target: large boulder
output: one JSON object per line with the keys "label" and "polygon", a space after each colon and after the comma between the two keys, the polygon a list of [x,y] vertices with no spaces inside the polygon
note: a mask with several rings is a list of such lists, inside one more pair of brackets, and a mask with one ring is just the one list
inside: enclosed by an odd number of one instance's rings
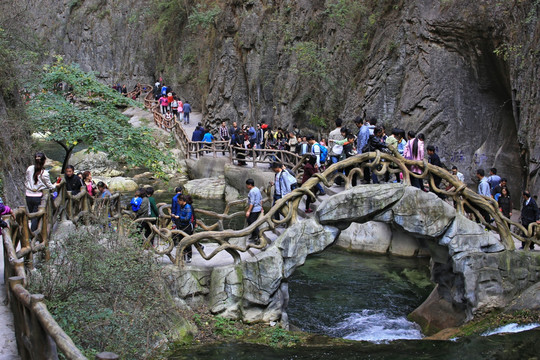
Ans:
{"label": "large boulder", "polygon": [[208,199],[223,199],[225,194],[225,180],[222,178],[205,178],[203,179],[192,180],[184,184],[184,193],[191,196],[195,198]]}
{"label": "large boulder", "polygon": [[225,165],[224,172],[227,185],[235,188],[239,192],[240,196],[246,196],[248,192],[245,185],[245,181],[250,178],[254,180],[256,186],[261,189],[267,187],[270,181],[274,181],[275,173],[269,169],[241,167],[234,165]]}
{"label": "large boulder", "polygon": [[102,152],[90,152],[87,150],[83,150],[73,154],[71,157],[70,162],[78,171],[91,171],[94,176],[112,177],[121,176],[125,173],[121,169],[121,165],[116,162],[111,160],[109,154]]}
{"label": "large boulder", "polygon": [[392,230],[388,224],[374,221],[361,224],[357,223],[353,223],[346,229],[341,231],[340,235],[336,241],[335,246],[351,251],[355,251],[365,253],[386,254],[389,250],[392,239]]}
{"label": "large boulder", "polygon": [[444,235],[439,241],[439,244],[447,247],[450,257],[460,252],[468,251],[499,252],[506,249],[499,239],[491,232],[487,231],[480,225],[471,221],[462,215],[458,214]]}
{"label": "large boulder", "polygon": [[403,196],[392,208],[393,218],[393,223],[408,232],[420,237],[437,238],[442,235],[452,222],[456,215],[455,209],[445,202],[440,200],[435,194],[422,191],[414,187],[410,186],[405,188]]}
{"label": "large boulder", "polygon": [[139,186],[135,181],[129,178],[121,177],[114,177],[109,180],[108,180],[107,184],[109,189],[114,192],[131,192],[136,190],[140,187]]}
{"label": "large boulder", "polygon": [[329,226],[323,226],[314,219],[310,218],[295,224],[289,228],[275,241],[275,245],[280,251],[283,258],[283,272],[286,279],[293,273],[296,268],[304,263],[307,256],[310,254],[321,252],[335,241],[339,233],[337,228]]}
{"label": "large boulder", "polygon": [[384,184],[380,185],[363,185],[354,187],[350,190],[344,191],[323,201],[319,206],[317,210],[316,215],[322,225],[332,225],[344,228],[348,227],[351,222],[363,222],[370,219],[377,214],[382,212],[389,207],[396,203],[404,194],[406,186],[399,184]]}
{"label": "large boulder", "polygon": [[399,229],[394,228],[392,231],[392,235],[391,244],[389,249],[389,253],[397,256],[412,257],[418,254],[420,249],[420,244],[418,239],[414,236]]}
{"label": "large boulder", "polygon": [[230,164],[230,159],[227,157],[218,157],[214,158],[210,153],[208,156],[203,156],[196,160],[190,159],[185,160],[186,165],[191,179],[216,178],[224,175],[226,165]]}
{"label": "large boulder", "polygon": [[540,311],[540,281],[531,286],[513,300],[506,310],[510,311],[529,310],[533,310]]}

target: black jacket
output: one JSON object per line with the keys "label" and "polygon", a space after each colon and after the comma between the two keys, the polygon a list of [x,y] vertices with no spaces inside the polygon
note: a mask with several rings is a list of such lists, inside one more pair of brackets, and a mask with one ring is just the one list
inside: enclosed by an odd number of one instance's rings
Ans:
{"label": "black jacket", "polygon": [[523,205],[521,212],[521,221],[523,225],[527,225],[540,219],[540,216],[538,207],[534,199],[531,197],[527,206],[524,200]]}
{"label": "black jacket", "polygon": [[77,195],[81,190],[82,185],[83,187],[83,183],[79,176],[78,176],[74,174],[73,176],[69,177],[65,176],[64,178],[66,183],[66,189],[67,191],[71,191],[72,195]]}
{"label": "black jacket", "polygon": [[204,134],[203,130],[199,127],[197,127],[195,131],[193,133],[192,137],[192,141],[202,141]]}
{"label": "black jacket", "polygon": [[374,135],[370,135],[368,142],[362,151],[363,152],[368,152],[378,150],[382,150],[387,148],[386,144],[382,142],[381,138]]}

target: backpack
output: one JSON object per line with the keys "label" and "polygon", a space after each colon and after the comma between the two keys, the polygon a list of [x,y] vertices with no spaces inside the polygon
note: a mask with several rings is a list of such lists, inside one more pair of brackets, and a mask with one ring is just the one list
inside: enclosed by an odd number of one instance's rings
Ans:
{"label": "backpack", "polygon": [[328,150],[326,146],[319,145],[321,151],[320,160],[321,163],[325,163],[327,159],[328,155]]}
{"label": "backpack", "polygon": [[317,146],[318,144],[320,151],[320,163],[323,164],[326,162],[328,155],[328,151],[327,147],[323,146],[319,143],[316,143]]}
{"label": "backpack", "polygon": [[297,188],[298,188],[298,184],[293,172],[290,170],[286,168],[285,168],[284,172],[283,170],[285,177],[286,175],[287,179],[291,185],[290,184],[290,189],[291,191]]}

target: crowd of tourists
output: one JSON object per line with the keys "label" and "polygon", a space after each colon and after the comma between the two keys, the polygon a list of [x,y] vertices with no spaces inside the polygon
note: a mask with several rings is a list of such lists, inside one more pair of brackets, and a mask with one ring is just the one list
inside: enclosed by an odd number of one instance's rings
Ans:
{"label": "crowd of tourists", "polygon": [[[296,175],[279,162],[275,162],[270,166],[276,174],[272,185],[274,189],[274,203],[316,174],[323,171],[328,166],[356,155],[377,150],[390,153],[392,148],[406,159],[420,161],[426,158],[429,163],[445,169],[461,182],[465,182],[465,178],[455,165],[448,169],[438,156],[435,145],[426,145],[425,136],[421,133],[395,128],[388,133],[384,126],[378,126],[376,118],[364,119],[359,117],[354,120],[355,130],[344,127],[341,119],[336,119],[336,128],[330,132],[328,138],[322,138],[318,141],[314,135],[302,134],[295,125],[291,131],[287,131],[280,127],[275,131],[265,123],[259,123],[255,127],[246,125],[239,126],[234,121],[229,128],[224,121],[220,127],[217,135],[221,141],[228,141],[230,145],[235,147],[237,164],[244,167],[246,154],[242,149],[271,149],[291,151],[299,155],[306,155],[301,182],[297,182]],[[487,177],[483,169],[477,169],[476,176],[479,182],[478,193],[494,199],[499,205],[499,209],[504,216],[510,219],[512,215],[513,204],[507,184],[507,179],[499,176],[496,168],[491,168]],[[534,222],[540,223],[540,213],[534,198],[526,191],[522,193],[523,201],[520,221],[525,227]],[[353,179],[353,186],[360,182],[364,184],[386,182],[403,182],[402,173],[396,173],[394,179],[389,172],[379,176],[365,167],[363,179]],[[430,187],[430,181],[410,176],[411,185],[425,191],[432,191],[442,199],[446,198],[444,194]],[[215,137],[199,123],[192,140],[211,142]],[[442,190],[451,190],[453,186],[434,174],[433,178],[435,187]],[[316,194],[324,195],[324,190],[319,183],[312,191]],[[493,222],[486,211],[478,209],[487,223]],[[418,175],[422,173],[422,168],[414,165],[408,169]],[[310,213],[311,198],[307,196],[305,212]],[[353,168],[352,166],[342,170],[346,177]],[[339,177],[335,180],[339,186],[343,179]]]}
{"label": "crowd of tourists", "polygon": [[186,125],[190,123],[190,115],[192,111],[191,106],[187,100],[182,101],[180,97],[168,86],[163,84],[163,80],[160,78],[155,84],[153,88],[153,93],[154,99],[158,102],[161,113],[167,121],[172,121],[173,119]]}
{"label": "crowd of tourists", "polygon": [[[284,131],[281,127],[274,131],[264,123],[258,124],[255,128],[251,126],[238,127],[235,121],[229,128],[223,122],[217,135],[223,141],[230,141],[230,144],[250,148],[287,150],[305,156],[304,172],[301,181],[290,169],[276,161],[270,165],[276,176],[272,182],[274,203],[330,165],[359,154],[376,150],[387,151],[392,148],[406,159],[423,160],[426,156],[429,163],[444,168],[434,145],[425,146],[425,136],[395,128],[388,135],[385,128],[377,125],[377,120],[356,118],[355,123],[356,127],[355,131],[342,126],[341,118],[336,120],[336,128],[330,132],[327,139],[323,138],[318,142],[314,135],[301,135],[295,126],[291,132]],[[30,213],[37,212],[44,192],[47,188],[54,194],[63,178],[65,182],[66,190],[75,196],[84,189],[91,196],[104,198],[112,195],[104,182],[94,183],[91,171],[75,173],[73,165],[68,165],[63,176],[52,182],[48,171],[44,169],[46,157],[42,151],[35,154],[34,164],[27,168],[25,182],[27,207]],[[477,169],[478,194],[492,198],[498,203],[500,212],[507,218],[511,218],[514,205],[508,186],[506,178],[499,176],[496,168],[491,168],[488,175],[483,169]],[[191,198],[182,194],[182,189],[178,188],[172,203],[171,219],[175,227],[186,234],[192,234],[196,225],[195,217]],[[157,219],[159,215],[153,195],[153,188],[139,188],[130,204],[136,218],[144,217]],[[526,227],[533,223],[540,223],[540,212],[538,208],[536,196],[532,196],[527,190],[521,194],[522,201],[520,223]],[[255,222],[262,210],[260,191],[251,178],[245,183],[249,191],[249,208],[245,215],[249,224]],[[364,179],[353,179],[353,186],[358,182],[364,183],[399,182],[403,181],[400,173],[395,174],[395,179],[388,173],[381,175],[370,172],[368,168],[364,168]],[[444,200],[444,195],[430,188],[422,179],[411,177],[411,185],[425,191],[433,191]],[[210,142],[215,138],[208,129],[203,130],[200,124],[194,134]],[[440,177],[434,176],[434,185],[440,189],[451,190],[451,184],[445,184]],[[465,183],[465,178],[455,165],[447,170],[460,181]],[[0,215],[10,215],[11,209],[0,200]],[[140,230],[148,237],[151,231],[149,223],[143,222]],[[481,209],[477,209],[487,224],[493,221],[487,212]],[[324,188],[319,184],[310,190],[315,194],[324,194]],[[36,231],[38,224],[38,219],[34,217],[31,221],[31,230]],[[311,198],[307,197],[305,213],[311,212]],[[420,175],[422,171],[418,166],[411,166],[409,170]],[[186,261],[191,259],[191,248],[185,250]],[[258,243],[258,231],[252,234],[251,240]],[[342,170],[345,177],[351,171],[352,166]],[[238,157],[238,165],[245,165],[244,158]],[[335,181],[338,185],[343,182],[339,176]],[[176,235],[175,244],[183,237]],[[168,89],[162,89],[161,96]]]}

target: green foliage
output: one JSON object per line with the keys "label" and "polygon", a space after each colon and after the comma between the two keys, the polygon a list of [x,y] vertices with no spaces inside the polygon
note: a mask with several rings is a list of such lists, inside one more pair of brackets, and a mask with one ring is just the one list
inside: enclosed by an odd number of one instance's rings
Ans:
{"label": "green foliage", "polygon": [[156,36],[161,37],[169,35],[172,36],[179,33],[181,29],[181,25],[187,20],[187,12],[186,7],[180,0],[155,0],[153,10],[150,16],[155,19],[153,32]]}
{"label": "green foliage", "polygon": [[51,249],[51,260],[30,278],[30,292],[44,294],[50,311],[63,329],[86,354],[90,358],[94,358],[96,352],[107,351],[117,352],[124,359],[147,358],[155,343],[166,336],[165,332],[171,330],[167,335],[172,336],[180,331],[178,326],[182,321],[161,277],[159,266],[153,258],[133,242],[112,232],[103,233],[99,230],[91,232],[78,232],[70,235],[69,239],[61,243],[57,242]]}
{"label": "green foliage", "polygon": [[222,317],[217,315],[214,319],[214,331],[219,335],[227,337],[240,337],[244,334],[244,330],[236,326],[236,322]]}
{"label": "green foliage", "polygon": [[302,76],[309,77],[312,79],[325,80],[329,85],[333,85],[333,81],[329,78],[329,67],[330,57],[328,51],[325,47],[322,47],[312,41],[296,42],[291,48],[292,53],[295,55],[297,62],[291,66],[292,71],[299,73]]}
{"label": "green foliage", "polygon": [[360,16],[364,15],[367,11],[363,1],[351,0],[329,0],[326,4],[326,8],[325,12],[327,15],[341,26],[344,27],[350,24],[354,26],[354,24]]}
{"label": "green foliage", "polygon": [[[69,155],[72,149],[79,143],[85,143],[91,151],[105,151],[114,159],[132,166],[146,167],[159,175],[163,175],[162,165],[171,163],[170,157],[166,156],[155,144],[155,140],[150,129],[145,127],[133,128],[126,117],[120,113],[119,108],[129,106],[140,106],[139,104],[123,96],[97,80],[94,74],[85,72],[75,65],[67,65],[59,57],[56,63],[46,68],[35,91],[36,95],[30,103],[29,109],[35,130],[44,134],[47,140],[54,141],[64,147],[67,155],[65,162],[69,161]],[[61,83],[69,84],[67,91],[57,86]]]}
{"label": "green foliage", "polygon": [[310,118],[309,119],[310,124],[318,128],[327,128],[327,124],[325,119],[323,117],[316,115],[312,114]]}
{"label": "green foliage", "polygon": [[523,45],[511,45],[507,43],[503,43],[494,50],[494,54],[501,58],[505,61],[507,61],[510,59],[516,59],[520,57],[520,53],[522,49]]}
{"label": "green foliage", "polygon": [[205,28],[213,24],[214,24],[216,18],[221,12],[221,8],[216,4],[210,6],[199,2],[188,17],[188,28],[191,30],[196,30],[200,28]]}
{"label": "green foliage", "polygon": [[264,330],[264,336],[268,339],[269,345],[276,347],[286,347],[295,345],[300,340],[299,336],[284,329],[279,327],[272,327]]}

